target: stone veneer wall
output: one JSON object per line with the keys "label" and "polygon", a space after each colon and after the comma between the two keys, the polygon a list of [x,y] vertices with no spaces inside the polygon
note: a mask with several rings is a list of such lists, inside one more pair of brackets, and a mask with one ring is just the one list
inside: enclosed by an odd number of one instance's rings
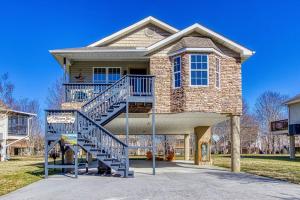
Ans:
{"label": "stone veneer wall", "polygon": [[[150,59],[150,73],[156,76],[156,86],[155,90],[156,94],[156,112],[160,113],[177,112],[197,112],[195,111],[204,112],[221,113],[242,114],[242,102],[241,79],[241,64],[240,59],[228,56],[221,57],[213,53],[209,53],[209,86],[205,87],[190,87],[190,80],[189,73],[190,69],[189,60],[189,53],[185,53],[181,55],[182,69],[182,87],[174,90],[172,83],[172,58],[170,58],[166,55],[152,56]],[[220,58],[221,74],[221,88],[216,88],[215,83],[216,57]]]}
{"label": "stone veneer wall", "polygon": [[171,111],[171,86],[171,78],[172,74],[171,67],[171,61],[169,57],[167,56],[154,56],[150,57],[150,74],[155,75],[155,89],[156,103],[155,101],[156,112],[161,113],[170,113]]}

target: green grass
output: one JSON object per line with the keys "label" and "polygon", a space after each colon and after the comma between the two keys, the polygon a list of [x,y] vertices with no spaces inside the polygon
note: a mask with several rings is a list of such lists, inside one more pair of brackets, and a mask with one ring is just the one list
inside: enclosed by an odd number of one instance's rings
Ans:
{"label": "green grass", "polygon": [[43,178],[44,172],[43,161],[44,163],[44,158],[38,157],[27,157],[19,158],[15,157],[17,158],[13,158],[8,161],[4,162],[0,162],[0,196],[32,183],[37,181]]}
{"label": "green grass", "polygon": [[[269,177],[277,179],[284,180],[294,183],[300,184],[300,159],[299,154],[296,160],[290,160],[288,155],[242,155],[241,160],[241,171],[250,173],[262,176]],[[213,155],[213,165],[226,168],[230,168],[230,155]]]}

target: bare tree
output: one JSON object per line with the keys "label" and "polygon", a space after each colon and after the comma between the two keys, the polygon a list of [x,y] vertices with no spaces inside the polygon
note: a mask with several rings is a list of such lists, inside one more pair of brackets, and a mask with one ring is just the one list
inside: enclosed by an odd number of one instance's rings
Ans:
{"label": "bare tree", "polygon": [[[241,150],[246,149],[248,153],[252,153],[254,148],[258,133],[258,124],[256,121],[254,116],[250,113],[248,103],[243,99],[243,105],[241,118],[240,123],[241,130],[240,134],[241,146]],[[213,126],[212,130],[214,137],[216,141],[216,148],[215,146],[216,151],[224,153],[229,153],[230,151],[230,120],[226,120],[226,121],[220,123],[214,126]]]}
{"label": "bare tree", "polygon": [[270,91],[267,91],[260,95],[256,101],[255,108],[255,116],[257,120],[259,123],[260,132],[263,136],[267,136],[265,137],[267,144],[267,149],[268,153],[274,153],[276,152],[275,148],[276,138],[270,131],[269,127],[272,120],[273,121],[283,119],[287,117],[287,110],[283,103],[287,98],[288,97],[279,93]]}
{"label": "bare tree", "polygon": [[243,98],[243,104],[241,120],[240,124],[241,130],[240,134],[241,146],[242,150],[245,149],[247,150],[247,153],[253,153],[255,149],[255,143],[257,139],[258,133],[258,124],[253,115],[253,114],[250,113],[248,104],[247,103]]}
{"label": "bare tree", "polygon": [[9,81],[9,77],[8,73],[5,73],[0,76],[0,100],[4,106],[12,107],[14,104],[13,92],[15,87],[14,88],[14,84]]}
{"label": "bare tree", "polygon": [[63,80],[64,79],[60,78],[56,80],[50,88],[48,88],[48,95],[46,101],[47,105],[49,109],[58,109],[60,108],[62,103],[63,103],[64,97],[64,93]]}

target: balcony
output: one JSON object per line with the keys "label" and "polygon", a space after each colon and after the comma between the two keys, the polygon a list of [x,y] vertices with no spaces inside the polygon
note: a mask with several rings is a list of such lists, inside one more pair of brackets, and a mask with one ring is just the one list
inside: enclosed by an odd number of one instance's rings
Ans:
{"label": "balcony", "polygon": [[[68,102],[73,103],[77,102],[81,103],[86,102],[95,97],[108,88],[113,86],[115,84],[113,83],[107,83],[103,84],[97,83],[66,83],[65,85],[64,83],[65,91],[65,102]],[[129,92],[129,96],[133,99],[137,100],[139,97],[143,97],[144,100],[149,97],[153,97],[154,77],[155,76],[147,75],[127,75],[122,77],[122,79],[126,78],[126,82],[128,85]]]}

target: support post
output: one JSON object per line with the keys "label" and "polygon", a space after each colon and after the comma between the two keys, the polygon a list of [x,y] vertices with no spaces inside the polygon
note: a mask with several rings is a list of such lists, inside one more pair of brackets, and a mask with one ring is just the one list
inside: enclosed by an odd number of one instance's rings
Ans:
{"label": "support post", "polygon": [[88,173],[89,167],[89,153],[90,152],[86,151],[86,164],[85,165],[86,169],[86,173]]}
{"label": "support post", "polygon": [[155,147],[156,149],[155,140],[156,123],[155,120],[155,88],[154,77],[152,80],[152,88],[153,94],[152,92],[153,97],[152,106],[152,163],[153,173],[151,174],[155,175],[156,174],[155,167]]}
{"label": "support post", "polygon": [[185,134],[184,137],[184,160],[189,160],[190,158],[190,136],[189,134]]}
{"label": "support post", "polygon": [[236,116],[232,115],[230,116],[231,126],[231,171],[234,172],[240,172],[240,116]]}
{"label": "support post", "polygon": [[164,160],[168,159],[167,158],[167,135],[164,135]]}
{"label": "support post", "polygon": [[[129,115],[128,117],[129,113],[129,106],[128,97],[126,100],[126,145],[129,146]],[[128,146],[125,150],[126,160],[126,166],[125,177],[128,177],[129,165],[129,157]]]}
{"label": "support post", "polygon": [[45,178],[48,178],[48,141],[45,137],[45,167],[44,165],[45,171]]}
{"label": "support post", "polygon": [[4,138],[0,143],[1,150],[0,153],[0,161],[6,161],[7,157],[7,156],[6,153],[7,155],[6,147],[7,149],[6,145],[6,141]]}
{"label": "support post", "polygon": [[128,146],[129,132],[129,115],[128,117],[129,113],[129,104],[127,99],[126,102],[126,143]]}
{"label": "support post", "polygon": [[45,162],[44,166],[45,170],[44,168],[45,172],[45,178],[48,178],[48,143],[47,136],[48,132],[47,117],[48,113],[46,111],[45,113]]}
{"label": "support post", "polygon": [[289,146],[290,159],[295,159],[295,137],[296,136],[293,135],[289,136],[290,148]]}
{"label": "support post", "polygon": [[66,59],[64,56],[63,60],[63,64],[64,76],[64,82],[65,84],[67,79],[66,70],[67,70],[66,67]]}
{"label": "support post", "polygon": [[77,145],[75,146],[74,147],[74,157],[75,161],[74,162],[75,166],[74,170],[75,168],[75,178],[78,178],[78,145]]}

